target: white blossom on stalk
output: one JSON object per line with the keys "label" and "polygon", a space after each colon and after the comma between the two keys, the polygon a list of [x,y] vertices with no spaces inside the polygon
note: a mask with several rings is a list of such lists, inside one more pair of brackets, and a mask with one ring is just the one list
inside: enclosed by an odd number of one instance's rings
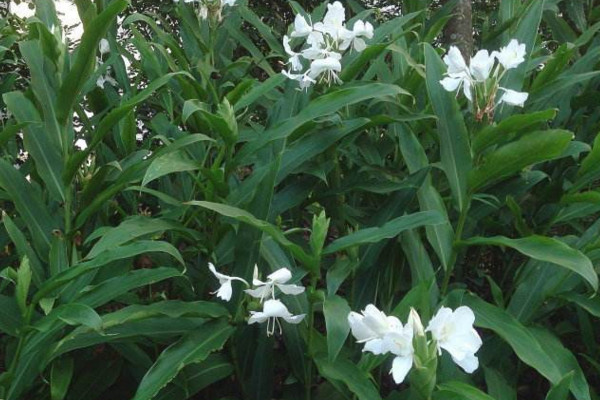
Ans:
{"label": "white blossom on stalk", "polygon": [[305,316],[305,314],[293,315],[281,301],[274,299],[268,299],[263,306],[263,311],[258,312],[254,311],[249,312],[251,315],[248,321],[248,324],[261,323],[267,322],[267,335],[270,336],[274,333],[276,323],[279,328],[280,335],[282,331],[281,325],[278,318],[282,318],[287,322],[293,324],[297,324],[301,322]]}
{"label": "white blossom on stalk", "polygon": [[284,49],[286,52],[290,57],[288,62],[291,66],[292,71],[299,71],[303,69],[302,63],[300,59],[300,53],[297,53],[292,50],[290,44],[290,40],[289,38],[286,34],[283,38],[283,43]]}
{"label": "white blossom on stalk", "polygon": [[309,70],[308,75],[311,79],[315,80],[320,77],[327,83],[333,82],[338,83],[342,83],[337,74],[337,73],[341,72],[341,64],[338,58],[330,56],[324,59],[317,59],[312,62]]}
{"label": "white blossom on stalk", "polygon": [[528,97],[528,93],[524,92],[520,92],[513,90],[500,87],[500,89],[504,91],[504,93],[500,99],[498,103],[504,103],[515,106],[522,107],[524,106],[524,104]]}
{"label": "white blossom on stalk", "polygon": [[396,356],[393,361],[390,373],[394,379],[395,383],[399,384],[403,382],[406,376],[412,367],[414,354],[413,343],[413,334],[414,328],[409,322],[404,326],[401,325],[394,330],[387,333],[383,339],[383,346],[386,352],[390,352]]}
{"label": "white blossom on stalk", "polygon": [[295,18],[294,25],[294,29],[291,34],[291,37],[295,38],[296,37],[306,37],[314,31],[312,27],[301,14],[297,14]]}
{"label": "white blossom on stalk", "polygon": [[479,50],[476,54],[470,61],[469,70],[472,77],[475,81],[482,82],[488,79],[491,71],[495,63],[495,59],[493,55],[490,55],[487,50]]}
{"label": "white blossom on stalk", "polygon": [[472,81],[469,69],[459,49],[455,46],[451,46],[446,56],[442,59],[447,66],[447,77],[441,80],[440,83],[446,91],[454,91],[458,90],[462,87],[464,95],[470,101],[472,101],[472,94],[471,89]]}
{"label": "white blossom on stalk", "polygon": [[524,62],[524,58],[526,54],[526,44],[520,44],[516,39],[512,39],[507,46],[501,48],[499,52],[497,51],[493,52],[491,56],[495,56],[501,65],[506,69],[512,69],[517,67]]}
{"label": "white blossom on stalk", "polygon": [[271,298],[275,298],[275,287],[277,287],[282,293],[290,295],[297,295],[304,292],[305,288],[301,286],[293,284],[285,284],[293,277],[288,268],[282,268],[267,276],[267,281],[265,282],[258,279],[258,267],[255,265],[252,285],[256,287],[252,289],[247,289],[244,291],[251,296],[258,299],[262,302]]}
{"label": "white blossom on stalk", "polygon": [[220,285],[221,285],[217,291],[210,293],[212,294],[216,294],[217,297],[222,299],[226,301],[230,301],[232,294],[232,281],[237,280],[245,283],[248,287],[248,283],[244,279],[237,277],[233,277],[222,274],[218,272],[213,264],[209,262],[208,266],[210,270],[215,276],[218,280]]}
{"label": "white blossom on stalk", "polygon": [[355,312],[350,312],[347,318],[352,334],[356,338],[358,343],[366,343],[362,351],[368,351],[377,355],[386,353],[383,339],[386,334],[392,331],[398,330],[402,328],[401,322],[395,316],[388,316],[371,303],[362,311],[362,315]]}
{"label": "white blossom on stalk", "polygon": [[436,314],[429,323],[426,331],[431,333],[433,338],[436,342],[439,354],[443,348],[451,355],[453,361],[467,373],[472,373],[478,368],[479,362],[475,354],[481,346],[482,342],[480,337],[473,327],[475,317],[473,312],[468,306],[462,306],[453,311],[449,308],[443,307]]}
{"label": "white blossom on stalk", "polygon": [[[352,30],[347,29],[345,23],[346,19],[344,7],[340,1],[327,5],[327,11],[322,21],[313,23],[300,14],[296,15],[290,37],[284,35],[283,44],[286,53],[289,57],[288,62],[291,66],[291,70],[281,72],[287,77],[299,82],[300,88],[304,89],[317,82],[322,82],[327,84],[342,83],[338,75],[342,69],[341,60],[345,51],[351,47],[360,52],[364,50],[367,45],[364,39],[371,39],[374,35],[374,28],[370,23],[359,20],[355,22]],[[290,46],[290,38],[304,38],[306,47],[297,52]],[[311,63],[307,70],[303,71],[304,65]],[[295,73],[302,70],[304,74]],[[302,58],[309,62],[303,63]]]}

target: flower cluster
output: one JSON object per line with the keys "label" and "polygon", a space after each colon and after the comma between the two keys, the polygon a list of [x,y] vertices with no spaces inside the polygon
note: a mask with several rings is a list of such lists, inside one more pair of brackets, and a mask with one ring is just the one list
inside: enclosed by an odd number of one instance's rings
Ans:
{"label": "flower cluster", "polygon": [[[255,266],[252,284],[253,287],[245,290],[248,295],[259,300],[263,307],[262,311],[250,311],[250,316],[248,320],[248,324],[261,323],[267,322],[267,335],[270,336],[274,334],[276,325],[278,326],[280,334],[282,330],[279,318],[283,318],[286,322],[293,324],[299,324],[304,318],[305,314],[293,315],[281,301],[276,298],[276,289],[282,293],[288,295],[297,295],[304,292],[305,288],[301,286],[287,283],[292,277],[290,270],[286,268],[282,268],[267,276],[266,281],[260,281],[258,273],[258,267]],[[228,276],[217,272],[213,264],[209,262],[209,269],[219,281],[220,287],[217,291],[212,293],[218,297],[226,301],[230,301],[232,294],[232,282],[236,280],[243,282],[246,286],[250,286],[243,278]]]}
{"label": "flower cluster", "polygon": [[[493,116],[494,108],[503,103],[515,106],[523,106],[528,97],[528,93],[508,89],[500,86],[499,82],[507,71],[515,68],[525,61],[526,49],[525,44],[520,44],[514,38],[509,44],[498,51],[488,52],[488,50],[480,50],[472,57],[468,66],[458,47],[452,46],[443,60],[447,67],[446,77],[439,82],[445,90],[450,91],[462,90],[465,96],[475,107],[477,120],[481,120],[484,115]],[[496,102],[497,93],[500,89],[503,93]]]}
{"label": "flower cluster", "polygon": [[[222,11],[225,6],[233,7],[237,0],[183,0],[184,3],[199,3],[199,14],[202,19],[208,19],[209,15],[215,15],[219,21],[222,19]],[[180,0],[172,0],[176,3]]]}
{"label": "flower cluster", "polygon": [[[318,82],[328,83],[342,83],[338,75],[342,70],[341,61],[343,53],[351,48],[359,52],[363,51],[366,47],[365,39],[371,39],[373,35],[373,26],[368,22],[357,20],[354,24],[352,30],[347,29],[345,22],[345,7],[338,1],[327,5],[328,9],[322,21],[313,24],[300,14],[296,15],[293,32],[283,37],[283,46],[289,57],[288,62],[290,69],[282,72],[288,78],[298,81],[301,89],[305,89]],[[305,48],[297,52],[293,50],[291,43],[295,38],[304,39]],[[306,63],[310,63],[308,69],[304,71]]]}
{"label": "flower cluster", "polygon": [[478,360],[475,354],[483,343],[473,327],[475,319],[473,312],[469,307],[463,306],[453,311],[443,306],[431,320],[425,330],[415,309],[411,310],[407,323],[403,325],[399,319],[393,316],[387,316],[370,303],[361,314],[352,311],[347,317],[353,335],[359,343],[364,343],[363,351],[367,351],[377,355],[390,353],[395,356],[390,373],[397,384],[403,382],[413,365],[415,354],[415,348],[413,344],[414,336],[426,337],[426,332],[430,332],[439,356],[444,348],[451,356],[453,361],[467,373],[471,373],[478,368]]}

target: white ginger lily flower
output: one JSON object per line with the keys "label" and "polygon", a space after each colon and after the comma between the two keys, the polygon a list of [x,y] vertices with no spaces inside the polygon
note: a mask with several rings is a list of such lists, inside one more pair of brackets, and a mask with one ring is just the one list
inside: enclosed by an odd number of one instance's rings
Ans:
{"label": "white ginger lily flower", "polygon": [[472,92],[471,88],[472,84],[472,80],[470,71],[459,49],[455,46],[451,46],[446,56],[442,59],[447,66],[447,74],[448,76],[441,80],[440,83],[446,91],[454,91],[459,90],[462,86],[464,95],[466,96],[469,101],[472,101]]}
{"label": "white ginger lily flower", "polygon": [[337,1],[332,4],[327,4],[328,10],[323,19],[323,21],[315,24],[314,29],[320,32],[328,34],[336,41],[343,40],[353,33],[348,31],[344,25],[345,19],[345,9],[339,1]]}
{"label": "white ginger lily flower", "polygon": [[278,324],[280,335],[282,331],[281,325],[278,318],[282,318],[287,322],[293,324],[297,324],[301,322],[305,316],[305,314],[295,315],[291,314],[285,305],[280,300],[270,299],[265,301],[262,312],[250,311],[251,315],[248,321],[248,324],[267,322],[267,335],[270,336],[274,333],[276,324]]}
{"label": "white ginger lily flower", "polygon": [[432,333],[432,337],[436,341],[439,354],[443,348],[450,354],[454,362],[466,372],[471,373],[475,371],[479,366],[479,362],[475,354],[481,346],[482,342],[480,337],[473,327],[475,319],[473,311],[468,306],[462,306],[453,311],[450,308],[442,307],[432,319],[429,324],[426,330]]}
{"label": "white ginger lily flower", "polygon": [[310,78],[316,80],[318,77],[323,76],[324,81],[329,82],[342,83],[337,74],[337,73],[341,72],[341,64],[338,57],[330,56],[323,59],[317,59],[312,61],[310,68],[307,73]]}
{"label": "white ginger lily flower", "polygon": [[285,70],[281,72],[283,73],[282,74],[290,79],[298,81],[300,90],[307,89],[312,85],[316,83],[316,81],[315,80],[310,78],[307,74],[295,74]]}
{"label": "white ginger lily flower", "polygon": [[255,265],[253,280],[254,289],[245,289],[246,293],[255,298],[259,298],[261,302],[275,296],[275,287],[277,287],[282,293],[290,295],[297,295],[304,292],[305,288],[294,284],[285,284],[293,277],[288,268],[282,268],[267,276],[267,281],[263,282],[258,279],[258,267]]}
{"label": "white ginger lily flower", "polygon": [[501,48],[499,52],[496,51],[492,53],[492,56],[496,57],[500,64],[506,69],[512,69],[517,67],[525,61],[526,49],[526,44],[520,44],[516,39],[512,39],[507,46]]}
{"label": "white ginger lily flower", "polygon": [[479,50],[475,56],[471,58],[469,68],[471,76],[478,82],[482,82],[488,79],[491,71],[495,63],[495,59],[493,55],[490,55],[487,50]]}
{"label": "white ginger lily flower", "polygon": [[313,28],[306,20],[301,14],[297,14],[295,18],[294,25],[294,29],[291,34],[291,37],[295,38],[296,37],[305,37],[309,35],[313,32]]}
{"label": "white ginger lily flower", "polygon": [[525,92],[520,92],[513,90],[500,87],[504,92],[502,96],[499,101],[499,104],[504,103],[515,106],[523,107],[525,102],[528,98],[529,93]]}
{"label": "white ginger lily flower", "polygon": [[395,383],[399,384],[403,382],[406,376],[412,367],[414,351],[413,346],[413,340],[414,328],[409,321],[405,326],[399,325],[396,329],[386,333],[383,339],[383,347],[386,352],[390,352],[396,356],[393,361],[392,366],[391,373]]}
{"label": "white ginger lily flower", "polygon": [[217,272],[215,267],[210,261],[208,265],[210,270],[215,276],[219,280],[220,288],[216,291],[210,294],[216,294],[217,297],[222,299],[226,301],[230,301],[232,294],[232,281],[237,280],[245,283],[248,287],[248,283],[244,279],[237,277],[228,276]]}
{"label": "white ginger lily flower", "polygon": [[340,46],[340,50],[345,50],[352,44],[354,49],[358,52],[362,52],[367,46],[363,37],[368,39],[372,38],[374,34],[374,30],[372,25],[368,22],[364,23],[361,19],[355,22],[352,31],[346,31],[346,35],[342,39],[344,40]]}
{"label": "white ginger lily flower", "polygon": [[358,343],[365,343],[363,351],[368,351],[377,355],[386,353],[383,339],[386,334],[392,331],[398,330],[402,328],[401,322],[395,316],[388,316],[372,304],[368,304],[361,314],[354,312],[349,313],[347,318],[353,335],[356,338]]}
{"label": "white ginger lily flower", "polygon": [[299,71],[303,68],[302,64],[300,60],[300,53],[297,53],[292,50],[290,44],[289,45],[290,40],[288,36],[286,34],[283,38],[283,45],[286,52],[290,57],[288,63],[289,64],[291,65],[292,71]]}

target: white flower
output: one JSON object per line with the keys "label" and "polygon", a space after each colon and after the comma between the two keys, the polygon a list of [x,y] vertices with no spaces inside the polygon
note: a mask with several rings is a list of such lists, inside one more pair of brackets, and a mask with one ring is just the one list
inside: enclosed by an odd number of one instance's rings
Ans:
{"label": "white flower", "polygon": [[442,307],[432,319],[429,324],[426,330],[432,333],[433,338],[437,344],[438,351],[441,355],[441,349],[445,349],[451,356],[454,362],[462,368],[466,373],[471,373],[477,369],[479,364],[478,360],[475,354],[482,345],[481,339],[473,327],[475,319],[473,311],[469,307],[463,306],[453,311],[450,308]]}
{"label": "white flower", "polygon": [[337,83],[341,83],[341,81],[337,75],[337,73],[341,72],[341,63],[337,57],[330,56],[324,59],[317,59],[312,61],[309,71],[307,72],[308,76],[312,79],[316,79],[323,74],[323,79],[327,82],[333,81]]}
{"label": "white flower", "polygon": [[352,31],[348,31],[344,32],[345,36],[342,39],[342,44],[340,45],[340,49],[344,50],[348,48],[352,44],[354,49],[359,52],[361,52],[366,48],[366,44],[363,38],[371,39],[373,36],[373,26],[368,22],[364,23],[361,19],[355,22],[355,23]]}
{"label": "white flower", "polygon": [[286,34],[283,38],[283,45],[286,52],[290,57],[288,62],[291,66],[293,71],[299,71],[303,68],[302,64],[300,60],[300,54],[293,51],[289,43],[290,41],[289,37]]}
{"label": "white flower", "polygon": [[99,43],[99,50],[101,55],[108,54],[110,51],[110,46],[108,40],[104,38],[102,38]]}
{"label": "white flower", "polygon": [[425,336],[425,333],[420,316],[419,315],[415,309],[411,307],[407,323],[407,325],[411,326],[413,329],[414,334],[418,336]]}
{"label": "white flower", "polygon": [[282,74],[290,79],[295,80],[299,82],[299,88],[302,89],[306,89],[317,82],[315,80],[310,78],[307,74],[294,74],[288,71],[282,70]]}
{"label": "white flower", "polygon": [[487,80],[493,67],[495,63],[495,59],[493,55],[490,55],[487,50],[479,50],[475,56],[471,58],[469,68],[471,76],[477,81],[480,82]]}
{"label": "white flower", "polygon": [[525,102],[528,97],[528,92],[520,92],[500,87],[504,92],[502,96],[499,101],[499,104],[504,103],[515,106],[523,107]]}
{"label": "white flower", "polygon": [[440,83],[446,91],[455,91],[461,88],[462,86],[464,95],[470,101],[472,101],[471,80],[470,75],[464,72],[462,73],[456,73],[441,80]]}
{"label": "white flower", "polygon": [[403,328],[401,324],[394,330],[387,333],[383,339],[383,345],[385,352],[390,352],[396,356],[393,361],[392,368],[390,372],[395,382],[399,384],[403,382],[406,376],[412,367],[414,350],[413,347],[413,327],[409,322]]}
{"label": "white flower", "polygon": [[447,74],[451,76],[454,74],[462,74],[469,73],[468,67],[459,49],[455,46],[451,46],[448,52],[444,57],[443,60],[447,67]]}
{"label": "white flower", "polygon": [[254,289],[248,289],[244,290],[252,297],[259,298],[261,302],[275,296],[275,287],[277,287],[282,293],[292,295],[297,295],[304,292],[305,288],[294,284],[285,284],[293,277],[288,268],[282,268],[267,276],[267,281],[263,282],[258,279],[258,267],[255,265],[253,280]]}
{"label": "white flower", "polygon": [[244,279],[237,277],[231,277],[217,272],[215,267],[210,261],[208,265],[210,270],[215,276],[219,280],[220,288],[215,292],[211,292],[211,294],[216,294],[217,297],[222,299],[226,301],[230,301],[232,294],[232,281],[237,280],[249,285]]}
{"label": "white flower", "polygon": [[518,67],[522,63],[525,61],[524,57],[526,53],[526,44],[519,44],[516,39],[512,39],[506,47],[501,48],[499,52],[493,52],[492,55],[496,57],[502,66],[506,69],[510,69]]}
{"label": "white flower", "polygon": [[324,17],[323,21],[315,24],[314,29],[318,31],[329,35],[336,41],[343,40],[353,33],[348,31],[344,25],[345,19],[345,10],[342,4],[338,0],[332,4],[327,4],[328,10]]}
{"label": "white flower", "polygon": [[311,26],[301,14],[297,14],[295,18],[294,25],[294,29],[291,34],[291,37],[305,37],[309,35],[313,30],[312,26]]}
{"label": "white flower", "polygon": [[386,334],[392,331],[398,330],[402,328],[401,322],[394,316],[388,316],[371,303],[362,311],[362,315],[355,312],[350,312],[347,318],[352,334],[356,338],[358,343],[366,343],[362,351],[368,351],[374,354],[384,354],[386,350],[383,339]]}
{"label": "white flower", "polygon": [[297,324],[301,322],[305,316],[305,314],[295,315],[297,316],[292,315],[287,308],[281,301],[274,299],[265,301],[262,312],[250,311],[251,316],[248,321],[248,324],[267,322],[267,335],[269,336],[273,335],[275,328],[276,322],[278,324],[280,334],[282,330],[280,322],[279,322],[278,318],[282,318],[287,322],[293,324]]}

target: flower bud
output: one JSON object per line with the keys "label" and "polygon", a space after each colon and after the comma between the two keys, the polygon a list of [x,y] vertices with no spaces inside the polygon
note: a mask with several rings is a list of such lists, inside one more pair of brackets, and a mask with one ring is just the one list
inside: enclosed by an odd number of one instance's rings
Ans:
{"label": "flower bud", "polygon": [[425,336],[424,328],[423,326],[419,315],[415,309],[411,307],[407,323],[412,326],[413,330],[415,336]]}

